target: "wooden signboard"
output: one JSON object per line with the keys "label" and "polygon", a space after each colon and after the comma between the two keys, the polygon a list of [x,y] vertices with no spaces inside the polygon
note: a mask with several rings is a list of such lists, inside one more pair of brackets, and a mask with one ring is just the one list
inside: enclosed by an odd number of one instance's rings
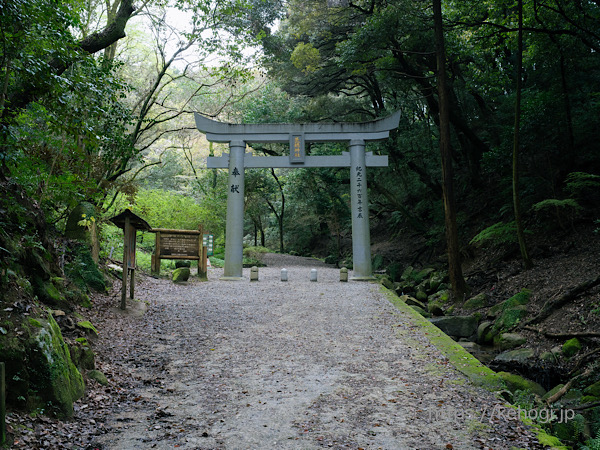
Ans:
{"label": "wooden signboard", "polygon": [[207,260],[207,249],[203,244],[203,229],[201,225],[198,230],[178,230],[157,228],[152,230],[156,234],[155,245],[155,251],[152,257],[152,272],[156,274],[160,274],[160,263],[162,259],[173,259],[194,260],[198,260],[198,276],[202,279],[206,279],[207,269],[206,258]]}

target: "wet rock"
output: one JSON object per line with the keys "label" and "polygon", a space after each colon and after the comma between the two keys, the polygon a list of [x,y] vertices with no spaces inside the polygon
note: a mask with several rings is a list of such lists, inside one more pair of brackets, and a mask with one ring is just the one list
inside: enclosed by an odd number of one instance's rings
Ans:
{"label": "wet rock", "polygon": [[504,350],[509,349],[513,349],[522,345],[527,341],[525,337],[517,333],[502,333],[494,339],[494,343],[501,349]]}
{"label": "wet rock", "polygon": [[483,344],[491,343],[493,339],[493,335],[491,332],[493,324],[489,321],[485,321],[480,323],[477,329],[477,337],[476,339],[478,343]]}
{"label": "wet rock", "polygon": [[503,352],[496,356],[494,361],[501,362],[525,365],[528,360],[534,357],[535,353],[533,349],[527,348],[521,348],[523,349],[512,350]]}
{"label": "wet rock", "polygon": [[476,334],[478,322],[476,317],[470,316],[445,316],[443,317],[435,318],[431,319],[431,322],[443,331],[447,335],[455,337],[463,337],[468,338]]}

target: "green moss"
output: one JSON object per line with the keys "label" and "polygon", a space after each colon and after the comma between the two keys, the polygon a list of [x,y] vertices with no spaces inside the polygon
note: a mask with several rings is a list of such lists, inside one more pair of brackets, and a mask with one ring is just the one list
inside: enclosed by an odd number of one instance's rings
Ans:
{"label": "green moss", "polygon": [[39,350],[34,356],[33,364],[40,379],[40,394],[58,408],[60,414],[69,417],[73,415],[73,402],[82,396],[84,392],[84,383],[81,375],[71,360],[69,349],[63,339],[58,325],[50,313],[43,327],[33,339]]}
{"label": "green moss", "polygon": [[40,321],[36,319],[32,318],[29,318],[29,324],[35,327],[42,328],[42,325]]}
{"label": "green moss", "polygon": [[526,316],[527,312],[525,305],[519,305],[509,308],[503,310],[501,315],[495,320],[492,330],[492,334],[496,334],[513,329],[520,322],[522,318]]}
{"label": "green moss", "polygon": [[518,375],[506,372],[498,372],[497,374],[505,383],[508,389],[513,393],[517,391],[528,391],[538,395],[543,396],[546,392],[542,386],[535,382],[527,379]]}
{"label": "green moss", "polygon": [[100,371],[96,370],[91,370],[87,372],[88,377],[96,381],[102,385],[105,386],[109,384],[108,380],[104,374]]}
{"label": "green moss", "polygon": [[488,300],[487,302],[487,297],[485,293],[481,293],[466,301],[463,306],[465,309],[470,310],[479,309],[484,307],[487,306]]}
{"label": "green moss", "polygon": [[569,450],[569,447],[563,445],[561,441],[556,437],[550,435],[545,432],[540,428],[536,429],[537,436],[539,443],[545,447],[549,447],[553,450]]}
{"label": "green moss", "polygon": [[597,382],[585,388],[584,390],[584,394],[593,396],[600,397],[600,381],[597,381]]}
{"label": "green moss", "polygon": [[562,347],[562,352],[565,356],[569,357],[573,356],[579,352],[581,350],[582,346],[580,342],[577,338],[572,338],[565,342]]}
{"label": "green moss", "polygon": [[98,336],[98,332],[97,330],[90,321],[84,320],[85,321],[81,321],[77,322],[77,326],[84,329],[86,331],[91,331],[94,335]]}
{"label": "green moss", "polygon": [[80,289],[85,292],[88,292],[88,287],[99,292],[106,292],[106,281],[103,274],[99,270],[97,265],[92,258],[91,253],[87,245],[83,244],[78,244],[73,250],[70,256],[72,259],[70,263],[65,266],[65,272],[69,278]]}
{"label": "green moss", "polygon": [[395,307],[409,316],[412,322],[423,328],[428,338],[435,347],[448,358],[452,365],[471,380],[475,384],[493,392],[500,390],[504,387],[502,381],[492,370],[485,366],[468,352],[459,344],[453,340],[402,301],[393,293],[382,287],[381,288],[388,299]]}

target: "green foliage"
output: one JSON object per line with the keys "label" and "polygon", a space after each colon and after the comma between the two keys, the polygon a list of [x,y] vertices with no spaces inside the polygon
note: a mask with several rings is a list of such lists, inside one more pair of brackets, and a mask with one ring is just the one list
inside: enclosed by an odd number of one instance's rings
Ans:
{"label": "green foliage", "polygon": [[98,292],[102,292],[106,291],[106,281],[103,274],[99,270],[97,265],[94,261],[86,244],[75,244],[67,257],[68,262],[65,266],[65,272],[68,277],[78,288],[84,292],[88,292],[90,288]]}
{"label": "green foliage", "polygon": [[517,242],[516,225],[514,221],[508,223],[500,222],[486,228],[477,234],[470,242],[471,244],[488,245],[499,245],[512,244]]}

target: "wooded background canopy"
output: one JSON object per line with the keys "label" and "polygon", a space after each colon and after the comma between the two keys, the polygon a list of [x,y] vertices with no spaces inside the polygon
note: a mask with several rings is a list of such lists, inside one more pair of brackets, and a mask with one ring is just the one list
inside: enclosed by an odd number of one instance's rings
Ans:
{"label": "wooded background canopy", "polygon": [[[238,0],[158,2],[55,2],[19,0],[0,4],[0,174],[40,207],[52,229],[63,231],[68,213],[81,201],[91,202],[105,218],[129,204],[143,214],[160,216],[165,221],[202,222],[222,240],[224,229],[224,174],[201,170],[204,156],[224,150],[207,144],[192,124],[194,111],[225,121],[255,123],[270,122],[366,121],[402,110],[401,126],[387,142],[370,144],[368,150],[390,156],[390,169],[372,171],[369,181],[375,230],[388,238],[408,233],[419,238],[424,248],[442,249],[446,242],[442,194],[449,180],[453,189],[460,247],[473,242],[516,242],[515,201],[523,215],[525,232],[568,227],[573,220],[598,221],[600,157],[598,149],[600,122],[600,8],[595,0],[445,1],[441,10],[446,75],[439,78],[433,4],[429,1],[385,0],[349,1],[347,6],[333,7],[325,0]],[[308,254],[317,252],[342,259],[350,229],[346,169],[321,169],[309,171],[257,170],[247,173],[246,214],[248,241]],[[448,153],[454,173],[443,182],[440,148],[441,79],[445,80],[449,127]],[[335,154],[345,150],[338,145],[322,144],[309,147],[311,154]],[[254,147],[255,153],[282,154],[288,150],[279,145]],[[0,219],[5,234],[24,233],[6,219]],[[174,197],[179,203],[171,213],[155,213],[156,206],[171,204]],[[14,209],[15,199],[3,201],[3,209]]]}

